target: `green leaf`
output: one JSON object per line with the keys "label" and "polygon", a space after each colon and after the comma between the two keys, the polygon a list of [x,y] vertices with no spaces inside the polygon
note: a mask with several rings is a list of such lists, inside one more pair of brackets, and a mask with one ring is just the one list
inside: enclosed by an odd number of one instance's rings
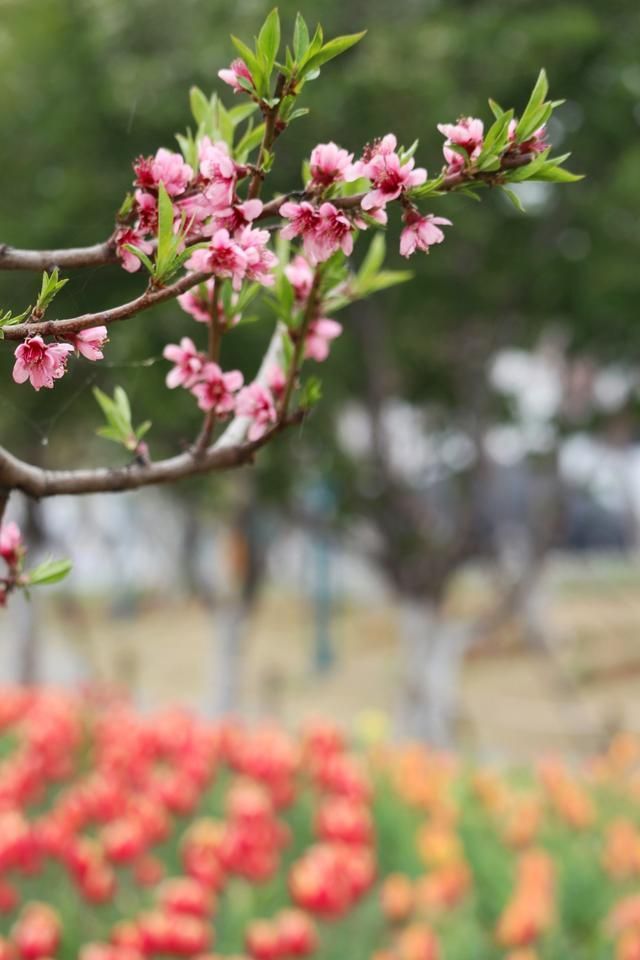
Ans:
{"label": "green leaf", "polygon": [[357,274],[357,280],[358,284],[365,284],[377,274],[384,261],[386,250],[386,241],[383,233],[377,233],[373,238],[368,248],[367,253]]}
{"label": "green leaf", "polygon": [[32,309],[30,305],[23,312],[18,315],[13,315],[11,309],[3,313],[0,309],[0,331],[2,327],[15,325],[21,323],[30,315]]}
{"label": "green leaf", "polygon": [[160,182],[158,192],[158,223],[156,263],[157,272],[162,273],[161,266],[165,265],[173,252],[173,205],[163,183]]}
{"label": "green leaf", "polygon": [[193,86],[190,90],[189,96],[190,100],[190,106],[192,114],[197,124],[205,124],[210,115],[211,111],[211,103],[200,88]]}
{"label": "green leaf", "polygon": [[187,163],[194,169],[198,168],[198,151],[197,144],[190,129],[188,129],[186,135],[176,134],[176,138],[186,163]]}
{"label": "green leaf", "polygon": [[488,102],[491,110],[495,118],[499,119],[504,112],[498,103],[491,98],[489,98]]}
{"label": "green leaf", "polygon": [[131,423],[131,409],[127,394],[122,387],[116,386],[114,393],[114,399],[117,408],[125,421],[129,424]]}
{"label": "green leaf", "polygon": [[365,35],[367,30],[354,34],[346,35],[332,39],[322,46],[320,50],[308,59],[305,60],[304,67],[301,71],[301,75],[309,80],[309,75],[321,66],[330,60],[340,55],[360,41]]}
{"label": "green leaf", "polygon": [[152,421],[148,420],[143,422],[140,426],[138,426],[135,432],[135,437],[139,442],[147,433],[152,425]]}
{"label": "green leaf", "polygon": [[518,194],[512,190],[508,188],[503,186],[502,189],[504,194],[506,195],[513,205],[519,212],[524,213],[526,212],[521,200]]}
{"label": "green leaf", "polygon": [[541,69],[525,109],[516,128],[516,139],[519,141],[525,138],[523,131],[529,128],[532,115],[536,113],[544,103],[546,97],[548,92],[548,82],[545,70]]}
{"label": "green leaf", "polygon": [[235,106],[227,111],[229,117],[234,128],[254,113],[258,107],[258,105],[254,100],[246,103]]}
{"label": "green leaf", "polygon": [[27,572],[26,577],[28,585],[32,586],[39,585],[49,585],[57,583],[63,580],[70,572],[72,568],[72,562],[66,559],[58,560],[51,559],[44,562]]}
{"label": "green leaf", "polygon": [[488,130],[484,139],[482,150],[478,158],[477,163],[479,169],[487,169],[483,166],[483,162],[488,158],[492,158],[502,153],[508,144],[509,128],[510,123],[513,118],[514,111],[510,110],[500,115]]}
{"label": "green leaf", "polygon": [[264,134],[265,124],[261,123],[256,127],[249,126],[247,130],[239,142],[234,149],[234,156],[238,161],[243,162],[249,154],[261,144]]}
{"label": "green leaf", "polygon": [[68,278],[59,280],[59,271],[56,266],[50,275],[45,270],[43,273],[41,287],[34,310],[40,314],[44,313],[57,294],[68,282]]}
{"label": "green leaf", "polygon": [[301,407],[306,409],[315,406],[320,400],[322,396],[322,385],[320,380],[317,376],[312,376],[307,379],[303,386],[300,397],[299,403]]}
{"label": "green leaf", "polygon": [[267,17],[258,35],[257,48],[258,55],[265,59],[266,67],[267,81],[273,69],[280,45],[280,22],[278,9],[274,8]]}
{"label": "green leaf", "polygon": [[310,42],[308,27],[302,15],[298,12],[296,16],[293,35],[293,51],[295,59],[298,63],[302,60],[308,49]]}
{"label": "green leaf", "polygon": [[579,174],[575,174],[559,166],[555,165],[550,161],[533,175],[530,179],[538,181],[561,183],[571,183],[576,182],[584,178],[584,175]]}

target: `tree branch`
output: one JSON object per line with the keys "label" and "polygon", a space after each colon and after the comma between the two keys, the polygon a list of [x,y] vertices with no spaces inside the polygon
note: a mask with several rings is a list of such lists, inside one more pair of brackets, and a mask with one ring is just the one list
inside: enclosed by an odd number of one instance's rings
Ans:
{"label": "tree branch", "polygon": [[151,288],[135,299],[119,306],[99,312],[86,314],[73,318],[36,322],[29,322],[4,327],[4,340],[21,340],[28,336],[40,335],[44,336],[48,335],[62,337],[99,325],[108,325],[114,322],[127,319],[158,304],[174,298],[207,279],[211,275],[206,273],[186,274],[171,285],[155,289]]}
{"label": "tree branch", "polygon": [[92,267],[117,262],[117,257],[112,237],[106,241],[86,247],[46,250],[28,250],[15,248],[7,244],[0,244],[0,270],[15,270],[50,271],[56,266],[62,269],[81,267]]}

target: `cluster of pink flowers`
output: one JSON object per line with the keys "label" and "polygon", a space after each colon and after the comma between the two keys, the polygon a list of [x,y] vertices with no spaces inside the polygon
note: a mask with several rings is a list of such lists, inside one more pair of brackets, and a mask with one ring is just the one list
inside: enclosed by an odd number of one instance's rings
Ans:
{"label": "cluster of pink flowers", "polygon": [[[402,233],[400,251],[403,256],[409,256],[417,250],[427,251],[431,245],[442,242],[444,234],[438,227],[451,222],[431,215],[420,216],[410,198],[410,191],[427,181],[427,169],[416,167],[413,157],[403,159],[397,148],[397,138],[391,133],[367,146],[359,160],[353,161],[353,155],[332,142],[318,145],[312,150],[309,166],[312,178],[306,189],[317,201],[285,202],[278,212],[289,222],[281,229],[284,239],[302,238],[304,254],[311,264],[323,263],[339,249],[348,256],[352,252],[355,229],[367,229],[368,222],[356,211],[344,209],[330,200],[321,201],[326,190],[338,183],[366,179],[370,181],[370,187],[363,196],[360,205],[361,210],[383,226],[387,221],[386,205],[399,199],[405,209],[405,228]],[[322,321],[320,339],[324,342],[338,335],[340,327],[332,321]],[[316,349],[312,346],[308,355],[324,360],[327,352],[324,346]]]}
{"label": "cluster of pink flowers", "polygon": [[166,377],[166,385],[171,389],[182,387],[190,391],[197,400],[201,410],[214,413],[217,419],[224,419],[234,413],[250,418],[252,422],[248,434],[250,440],[257,440],[276,422],[277,416],[274,398],[280,384],[284,385],[284,376],[278,367],[271,371],[272,386],[268,387],[255,382],[243,388],[244,377],[239,370],[223,371],[218,364],[207,359],[206,355],[198,351],[190,337],[183,337],[179,344],[168,344],[164,350],[164,356],[175,365]]}
{"label": "cluster of pink flowers", "polygon": [[140,260],[127,246],[134,246],[148,255],[153,252],[153,242],[158,222],[157,199],[160,183],[164,186],[174,205],[174,229],[183,228],[186,241],[211,237],[208,248],[196,251],[187,263],[187,269],[211,273],[221,278],[231,278],[236,290],[245,278],[270,287],[274,282],[273,271],[278,259],[268,248],[269,232],[251,227],[253,221],[260,216],[264,204],[258,199],[241,201],[236,192],[237,185],[249,172],[247,167],[235,162],[225,142],[213,142],[205,136],[199,144],[198,169],[194,171],[179,154],[160,148],[154,157],[139,158],[134,165],[136,190],[129,224],[121,227],[116,236],[116,249],[125,269],[132,273],[140,268]]}
{"label": "cluster of pink flowers", "polygon": [[20,385],[28,380],[37,392],[42,388],[53,388],[55,380],[59,379],[65,374],[68,357],[73,351],[91,361],[103,359],[102,349],[107,340],[107,330],[105,326],[92,327],[65,338],[64,342],[53,341],[48,343],[39,335],[28,337],[17,347],[14,355],[13,380]]}
{"label": "cluster of pink flowers", "polygon": [[[482,120],[474,117],[460,117],[456,123],[438,124],[438,129],[446,138],[443,150],[448,174],[457,174],[473,164],[482,151],[484,143],[484,125]],[[510,121],[508,132],[508,154],[521,155],[530,153],[535,154],[543,152],[548,147],[545,125],[539,128],[525,141],[516,141],[516,131],[518,122],[515,118]]]}

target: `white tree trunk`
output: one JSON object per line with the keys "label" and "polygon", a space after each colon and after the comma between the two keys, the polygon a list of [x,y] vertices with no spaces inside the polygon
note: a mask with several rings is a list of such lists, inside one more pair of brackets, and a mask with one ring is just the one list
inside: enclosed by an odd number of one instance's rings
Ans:
{"label": "white tree trunk", "polygon": [[213,674],[213,698],[212,707],[214,717],[218,718],[238,713],[241,707],[242,693],[242,681],[245,635],[251,606],[238,597],[229,599],[215,607]]}
{"label": "white tree trunk", "polygon": [[473,633],[471,624],[448,620],[441,615],[436,606],[427,602],[421,603],[411,599],[401,601],[401,627],[405,675],[404,687],[400,713],[401,732],[405,736],[423,741],[438,747],[448,747],[452,744],[458,708],[459,682],[462,660],[472,641]]}
{"label": "white tree trunk", "polygon": [[41,679],[40,675],[42,655],[42,639],[37,606],[37,598],[33,595],[28,599],[22,591],[16,591],[11,601],[14,626],[15,676],[17,683],[28,686],[36,684]]}

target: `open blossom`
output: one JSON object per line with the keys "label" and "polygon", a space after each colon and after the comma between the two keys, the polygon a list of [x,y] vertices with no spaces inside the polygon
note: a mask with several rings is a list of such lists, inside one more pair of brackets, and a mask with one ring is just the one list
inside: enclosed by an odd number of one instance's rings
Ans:
{"label": "open blossom", "polygon": [[388,134],[367,150],[364,157],[353,165],[347,175],[347,180],[363,176],[371,180],[374,189],[366,194],[362,202],[362,209],[368,211],[378,208],[382,208],[389,202],[398,198],[403,191],[423,184],[427,178],[427,171],[423,168],[414,168],[415,161],[412,157],[403,164],[396,151],[397,141],[393,134]]}
{"label": "open blossom", "polygon": [[240,371],[235,370],[224,373],[218,364],[211,362],[206,362],[202,368],[200,380],[190,389],[198,401],[198,406],[204,411],[214,411],[217,416],[222,417],[229,415],[234,409],[236,402],[235,394],[243,385],[243,376]]}
{"label": "open blossom", "polygon": [[214,278],[210,279],[194,288],[191,289],[177,297],[177,301],[185,312],[191,315],[196,321],[200,322],[209,323],[213,307],[214,299]]}
{"label": "open blossom", "polygon": [[15,567],[21,557],[25,553],[20,530],[18,525],[12,521],[2,525],[0,529],[0,555],[10,567]]}
{"label": "open blossom", "polygon": [[236,235],[236,239],[246,258],[246,274],[247,278],[268,287],[273,285],[275,281],[273,270],[278,262],[276,255],[267,247],[270,237],[268,230],[253,229],[248,224]]}
{"label": "open blossom", "polygon": [[237,167],[229,152],[227,144],[223,141],[213,143],[209,137],[204,137],[200,143],[199,152],[199,166],[200,174],[207,182],[204,192],[204,198],[209,206],[211,212],[229,207],[232,203],[237,175]]}
{"label": "open blossom", "polygon": [[102,348],[108,340],[108,335],[106,326],[102,325],[96,327],[85,329],[69,337],[68,340],[75,350],[79,354],[91,361],[101,360],[104,356]]}
{"label": "open blossom", "polygon": [[151,173],[156,186],[162,182],[169,196],[176,196],[184,192],[193,176],[193,171],[180,154],[163,148],[159,148],[151,164]]}
{"label": "open blossom", "polygon": [[453,124],[438,124],[438,129],[445,137],[447,141],[463,148],[470,157],[475,157],[480,153],[483,144],[484,128],[483,121],[477,118],[469,117],[463,117]]}
{"label": "open blossom", "polygon": [[137,223],[138,230],[150,233],[156,233],[158,221],[157,199],[153,194],[141,189],[137,189],[134,195],[138,220]]}
{"label": "open blossom", "polygon": [[305,258],[301,255],[296,255],[290,263],[283,269],[286,276],[293,288],[295,300],[300,304],[305,302],[309,295],[313,282],[313,270]]}
{"label": "open blossom", "polygon": [[141,268],[141,262],[135,254],[126,248],[127,245],[135,246],[141,250],[145,254],[150,255],[153,251],[153,245],[150,241],[146,240],[142,231],[129,227],[119,229],[115,236],[116,252],[121,261],[124,269],[131,273],[135,272]]}
{"label": "open blossom", "polygon": [[328,201],[317,208],[306,201],[299,203],[288,201],[280,207],[280,214],[291,221],[282,230],[282,236],[286,239],[291,239],[296,236],[302,236],[305,254],[312,264],[325,261],[338,249],[342,249],[345,254],[349,255],[353,248],[353,225],[347,216]]}
{"label": "open blossom", "polygon": [[451,225],[451,221],[445,218],[430,215],[422,216],[416,211],[406,213],[404,220],[406,224],[400,235],[400,252],[403,257],[410,257],[417,249],[428,252],[430,246],[440,243],[444,240],[444,234],[439,226],[446,225]]}
{"label": "open blossom", "polygon": [[231,238],[228,230],[221,228],[215,232],[207,249],[199,249],[194,252],[186,264],[188,269],[195,271],[215,274],[217,277],[232,278],[234,289],[239,289],[247,271],[248,259],[245,252],[236,241]]}
{"label": "open blossom", "polygon": [[258,440],[268,429],[270,425],[276,422],[277,416],[275,405],[270,390],[255,382],[242,389],[238,395],[236,405],[236,413],[241,416],[246,416],[253,421],[248,432],[248,437],[250,441]]}
{"label": "open blossom", "polygon": [[75,348],[69,343],[45,343],[42,337],[38,335],[33,337],[28,337],[17,348],[15,352],[15,362],[13,370],[13,378],[16,383],[23,383],[29,380],[34,389],[38,391],[43,387],[52,388],[55,380],[60,378],[65,374],[68,355]]}
{"label": "open blossom", "polygon": [[263,207],[262,201],[258,199],[252,199],[237,203],[225,209],[214,211],[211,225],[206,225],[202,231],[205,235],[214,233],[217,229],[226,228],[232,235],[242,228],[251,224],[261,214]]}
{"label": "open blossom", "polygon": [[338,337],[342,332],[343,326],[338,322],[328,318],[318,318],[309,324],[305,338],[304,354],[306,358],[322,362],[327,359],[330,349],[330,342]]}
{"label": "open blossom", "polygon": [[181,338],[180,345],[170,344],[163,349],[163,356],[175,364],[174,368],[167,374],[166,383],[168,388],[173,389],[180,386],[190,389],[197,381],[201,375],[205,361],[202,354],[198,352],[192,340],[187,337]]}
{"label": "open blossom", "polygon": [[252,86],[254,85],[253,78],[245,62],[240,58],[236,58],[231,63],[229,68],[222,69],[218,71],[218,75],[223,81],[231,86],[236,93],[241,92],[245,89],[240,83],[240,79],[244,79]]}
{"label": "open blossom", "polygon": [[311,153],[310,162],[311,175],[314,183],[325,187],[339,181],[343,181],[352,164],[353,156],[344,149],[339,147],[333,142],[325,144],[318,144]]}
{"label": "open blossom", "polygon": [[483,145],[484,127],[482,120],[470,117],[461,117],[456,124],[438,124],[438,129],[446,138],[443,150],[449,173],[456,173],[461,171],[465,165],[464,157],[457,150],[452,149],[452,145],[462,148],[467,154],[470,160],[474,159],[480,154]]}

